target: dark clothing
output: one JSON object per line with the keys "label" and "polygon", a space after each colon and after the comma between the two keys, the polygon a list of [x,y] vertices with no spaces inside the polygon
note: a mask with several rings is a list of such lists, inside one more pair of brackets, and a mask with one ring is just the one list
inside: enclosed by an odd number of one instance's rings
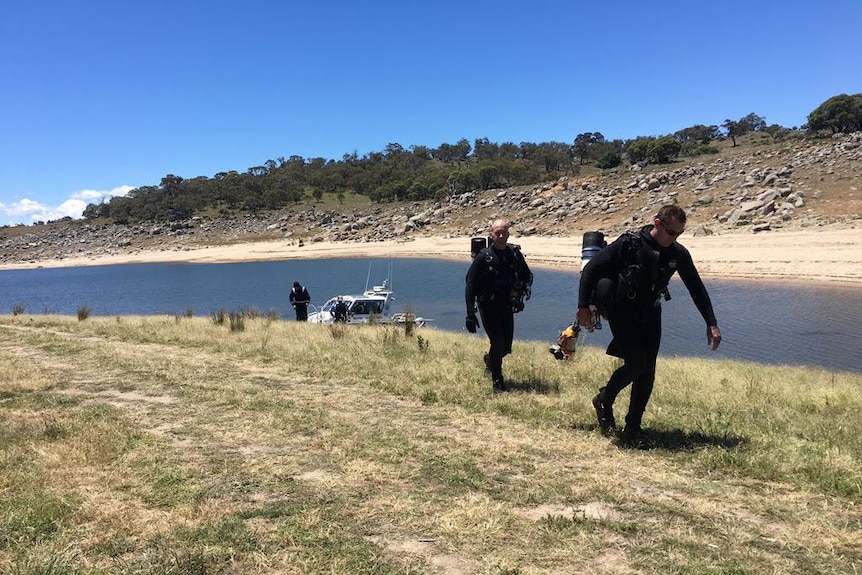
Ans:
{"label": "dark clothing", "polygon": [[656,366],[661,340],[661,321],[662,309],[660,304],[656,304],[647,316],[640,321],[623,316],[609,317],[608,322],[613,338],[606,353],[623,359],[623,365],[613,372],[605,388],[600,393],[603,403],[611,406],[620,392],[631,383],[632,387],[628,413],[626,417],[626,426],[633,430],[639,428],[654,386]]}
{"label": "dark clothing", "polygon": [[475,257],[467,273],[466,279],[465,298],[468,315],[478,307],[479,314],[490,343],[486,364],[491,373],[492,382],[503,384],[502,366],[503,358],[511,352],[514,332],[514,314],[519,305],[523,305],[522,292],[528,295],[532,281],[532,274],[518,247],[507,243],[506,249],[501,251],[492,246],[482,249]]}
{"label": "dark clothing", "polygon": [[[664,249],[649,235],[653,225],[647,225],[642,228],[638,234],[641,244],[639,252],[651,252],[655,255],[644,264],[650,267],[645,272],[646,283],[650,284],[637,297],[639,306],[635,314],[644,317],[648,316],[651,308],[658,299],[674,273],[678,272],[680,277],[690,294],[695,305],[709,326],[717,324],[709,296],[687,249],[677,242]],[[590,305],[596,285],[600,279],[607,278],[617,282],[620,273],[628,263],[622,253],[626,248],[628,241],[625,233],[591,259],[581,273],[578,297],[578,307],[586,307]],[[641,255],[637,257],[642,261],[648,258]]]}
{"label": "dark clothing", "polygon": [[335,306],[333,310],[334,321],[337,322],[343,322],[343,323],[348,321],[348,307],[343,301],[339,301]]}
{"label": "dark clothing", "polygon": [[[675,242],[666,248],[661,247],[650,235],[653,225],[642,227],[634,240],[623,234],[589,261],[581,274],[578,296],[578,308],[598,303],[605,314],[613,336],[606,353],[623,359],[624,363],[611,376],[606,386],[600,390],[599,396],[603,404],[611,406],[619,393],[631,383],[632,387],[626,426],[630,429],[638,429],[654,386],[656,363],[661,341],[661,299],[673,274],[677,271],[708,327],[717,325],[710,298],[687,249]],[[629,288],[619,289],[620,284],[625,283],[619,275],[635,262],[641,266],[630,272],[636,276]]]}
{"label": "dark clothing", "polygon": [[289,299],[291,304],[295,311],[297,321],[307,321],[308,316],[307,314],[308,306],[311,300],[309,293],[304,286],[298,286],[294,285],[289,294]]}

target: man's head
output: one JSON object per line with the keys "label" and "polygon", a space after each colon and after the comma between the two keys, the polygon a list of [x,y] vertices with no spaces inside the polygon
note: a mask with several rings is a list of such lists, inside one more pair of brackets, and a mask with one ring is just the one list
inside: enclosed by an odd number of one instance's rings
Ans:
{"label": "man's head", "polygon": [[294,281],[293,284],[294,287],[296,288],[300,288],[301,286],[301,285],[298,281]]}
{"label": "man's head", "polygon": [[660,246],[664,247],[668,247],[674,243],[679,235],[685,231],[686,215],[683,209],[676,205],[665,205],[660,208],[658,212],[654,217],[654,227],[651,233]]}
{"label": "man's head", "polygon": [[502,219],[496,219],[491,223],[490,235],[492,242],[497,249],[504,249],[507,243],[509,236],[509,230],[510,224],[508,220]]}

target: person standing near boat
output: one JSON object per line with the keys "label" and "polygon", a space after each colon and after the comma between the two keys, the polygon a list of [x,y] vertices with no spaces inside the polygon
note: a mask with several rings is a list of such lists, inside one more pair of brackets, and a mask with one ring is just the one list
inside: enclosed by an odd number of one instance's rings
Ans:
{"label": "person standing near boat", "polygon": [[348,320],[348,307],[341,296],[338,296],[336,305],[334,306],[333,310],[334,322],[346,323]]}
{"label": "person standing near boat", "polygon": [[508,244],[510,223],[504,219],[496,219],[491,223],[490,236],[490,245],[480,250],[474,258],[466,276],[465,296],[467,311],[465,326],[470,333],[476,333],[479,323],[477,317],[478,312],[490,343],[489,351],[484,356],[484,363],[491,376],[493,393],[505,392],[506,386],[502,370],[503,358],[511,352],[514,330],[514,314],[523,310],[524,300],[530,298],[533,276],[518,245]]}
{"label": "person standing near boat", "polygon": [[296,321],[307,321],[308,317],[307,310],[311,300],[308,290],[297,281],[294,281],[293,286],[290,292],[289,297],[290,302],[295,311],[296,317]]}

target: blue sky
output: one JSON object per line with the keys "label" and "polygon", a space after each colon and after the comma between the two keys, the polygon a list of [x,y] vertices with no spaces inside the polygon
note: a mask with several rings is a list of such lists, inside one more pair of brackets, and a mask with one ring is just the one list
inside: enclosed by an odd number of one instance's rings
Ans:
{"label": "blue sky", "polygon": [[159,182],[167,174],[190,178],[261,165],[267,160],[294,155],[339,159],[345,154],[381,151],[390,143],[430,146],[485,137],[494,142],[572,142],[578,133],[600,131],[607,139],[667,134],[695,124],[718,124],[753,112],[787,128],[804,124],[809,113],[832,95],[862,93],[862,1],[826,0],[817,3],[758,0],[713,2],[620,0],[616,2],[562,0],[433,2],[245,0],[52,1],[33,0],[5,5],[0,22],[0,225],[79,216],[85,204]]}

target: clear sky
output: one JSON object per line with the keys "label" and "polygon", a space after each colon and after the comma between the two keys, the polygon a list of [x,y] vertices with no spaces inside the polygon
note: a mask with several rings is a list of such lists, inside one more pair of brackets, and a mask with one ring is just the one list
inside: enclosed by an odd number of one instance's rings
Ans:
{"label": "clear sky", "polygon": [[168,174],[189,178],[254,167],[280,157],[341,159],[346,154],[382,151],[390,143],[430,146],[485,137],[494,142],[572,142],[578,133],[599,131],[608,139],[668,134],[695,124],[717,124],[753,113],[786,127],[801,126],[811,111],[833,95],[862,93],[862,0],[725,0],[721,2],[619,0],[615,2],[572,0],[442,0],[437,2],[329,0],[150,0],[143,2],[108,0],[31,0],[6,3],[0,21],[0,225],[79,216],[85,205],[141,186],[156,185]]}

